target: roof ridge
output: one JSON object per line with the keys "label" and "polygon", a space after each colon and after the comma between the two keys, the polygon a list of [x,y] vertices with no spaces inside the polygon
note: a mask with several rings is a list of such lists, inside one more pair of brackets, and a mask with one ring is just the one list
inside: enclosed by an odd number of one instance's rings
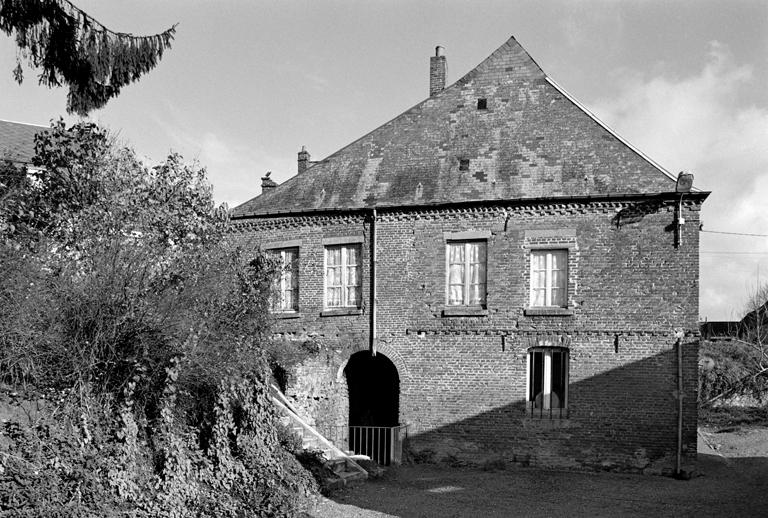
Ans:
{"label": "roof ridge", "polygon": [[512,34],[506,41],[481,62],[467,73],[437,95],[461,82],[469,76],[479,72],[485,71],[490,65],[490,63],[501,55],[507,50],[513,50],[517,48],[523,51],[526,56],[536,67],[542,74],[546,75],[542,68],[539,65],[525,49],[516,39]]}
{"label": "roof ridge", "polygon": [[7,120],[5,119],[0,119],[0,122],[5,122],[14,124],[18,124],[28,126],[40,127],[41,128],[50,129],[50,126],[48,126],[37,124],[24,122]]}
{"label": "roof ridge", "polygon": [[545,73],[545,77],[548,83],[554,87],[558,91],[578,108],[604,129],[636,154],[649,163],[673,181],[677,181],[677,178],[665,168],[652,159],[625,139],[599,118],[583,104],[570,94],[553,79]]}

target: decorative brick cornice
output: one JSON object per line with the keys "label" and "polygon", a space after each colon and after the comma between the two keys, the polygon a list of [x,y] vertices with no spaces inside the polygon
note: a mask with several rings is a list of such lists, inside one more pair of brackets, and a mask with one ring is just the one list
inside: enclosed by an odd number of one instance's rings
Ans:
{"label": "decorative brick cornice", "polygon": [[[652,202],[658,203],[656,210],[673,211],[676,204],[680,203],[679,195],[675,193],[658,193],[654,194],[625,194],[590,196],[496,200],[488,200],[473,202],[444,203],[427,205],[380,206],[376,208],[380,221],[394,221],[418,219],[436,219],[451,215],[466,217],[480,217],[487,214],[529,216],[611,213],[640,204]],[[364,221],[374,208],[366,209],[357,208],[351,209],[334,209],[312,210],[289,213],[271,213],[256,215],[241,216],[233,220],[233,227],[241,229],[302,226],[307,223],[320,224],[344,221]],[[683,207],[690,210],[698,210],[708,193],[687,193],[682,200]],[[269,221],[269,227],[264,226]]]}
{"label": "decorative brick cornice", "polygon": [[248,232],[258,230],[263,230],[285,228],[299,228],[311,225],[315,226],[320,225],[333,225],[341,223],[361,224],[365,222],[366,215],[359,213],[317,214],[300,215],[294,216],[260,217],[238,219],[232,220],[232,232]]}
{"label": "decorative brick cornice", "polygon": [[[468,329],[434,328],[406,328],[405,335],[430,336],[518,336],[524,337],[535,336],[560,336],[565,335],[573,337],[581,336],[614,337],[618,335],[622,337],[666,337],[675,336],[675,332],[671,330],[662,330],[634,329],[630,330],[624,329],[581,329],[577,330],[557,328],[558,329],[524,330],[508,328]],[[699,330],[689,330],[685,332],[685,337],[700,337]]]}

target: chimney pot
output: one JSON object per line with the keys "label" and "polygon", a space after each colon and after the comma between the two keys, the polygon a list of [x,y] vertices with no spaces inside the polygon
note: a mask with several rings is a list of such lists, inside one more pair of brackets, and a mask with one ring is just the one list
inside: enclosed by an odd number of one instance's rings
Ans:
{"label": "chimney pot", "polygon": [[304,172],[309,167],[310,159],[310,154],[306,150],[305,146],[301,146],[301,150],[298,154],[298,173],[300,174]]}
{"label": "chimney pot", "polygon": [[268,171],[265,176],[261,178],[261,184],[262,194],[275,188],[278,184],[270,178],[271,172],[272,171]]}
{"label": "chimney pot", "polygon": [[431,97],[441,92],[445,88],[446,76],[446,58],[444,54],[444,48],[438,45],[435,49],[435,56],[430,57],[430,90],[429,95]]}

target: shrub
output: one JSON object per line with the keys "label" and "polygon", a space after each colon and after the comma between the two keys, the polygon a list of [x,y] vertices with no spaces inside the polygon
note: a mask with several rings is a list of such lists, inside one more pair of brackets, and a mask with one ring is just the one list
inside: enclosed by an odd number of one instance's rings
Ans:
{"label": "shrub", "polygon": [[230,244],[227,210],[214,205],[204,170],[173,155],[156,167],[143,166],[131,150],[117,147],[105,131],[89,123],[67,128],[61,121],[36,140],[35,172],[2,185],[0,212],[0,308],[0,376],[5,383],[34,385],[38,390],[67,391],[66,403],[30,429],[7,424],[13,462],[6,463],[1,483],[9,504],[22,515],[108,516],[128,508],[144,516],[289,516],[299,511],[304,497],[316,490],[316,484],[280,443],[275,412],[268,395],[267,304],[275,265],[256,252],[240,250]]}
{"label": "shrub", "polygon": [[768,378],[764,375],[756,375],[755,367],[759,360],[759,355],[753,347],[737,341],[723,341],[713,342],[703,341],[700,350],[700,360],[699,377],[699,404],[705,404],[713,398],[722,394],[751,394],[759,398],[768,388]]}

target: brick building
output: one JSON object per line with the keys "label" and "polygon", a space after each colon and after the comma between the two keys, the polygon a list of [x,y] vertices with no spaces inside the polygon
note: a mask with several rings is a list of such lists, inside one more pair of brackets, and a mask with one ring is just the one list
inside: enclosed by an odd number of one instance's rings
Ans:
{"label": "brick building", "polygon": [[496,459],[527,464],[665,472],[695,459],[697,409],[698,215],[707,193],[690,188],[617,136],[549,78],[513,37],[452,86],[445,87],[445,58],[440,47],[430,61],[430,97],[320,162],[312,162],[304,149],[299,154],[299,174],[279,186],[267,178],[261,195],[233,209],[237,235],[245,246],[268,251],[284,261],[275,299],[275,339],[290,345],[312,343],[320,350],[289,373],[284,391],[318,428],[408,425],[409,448],[425,457],[481,463]]}

